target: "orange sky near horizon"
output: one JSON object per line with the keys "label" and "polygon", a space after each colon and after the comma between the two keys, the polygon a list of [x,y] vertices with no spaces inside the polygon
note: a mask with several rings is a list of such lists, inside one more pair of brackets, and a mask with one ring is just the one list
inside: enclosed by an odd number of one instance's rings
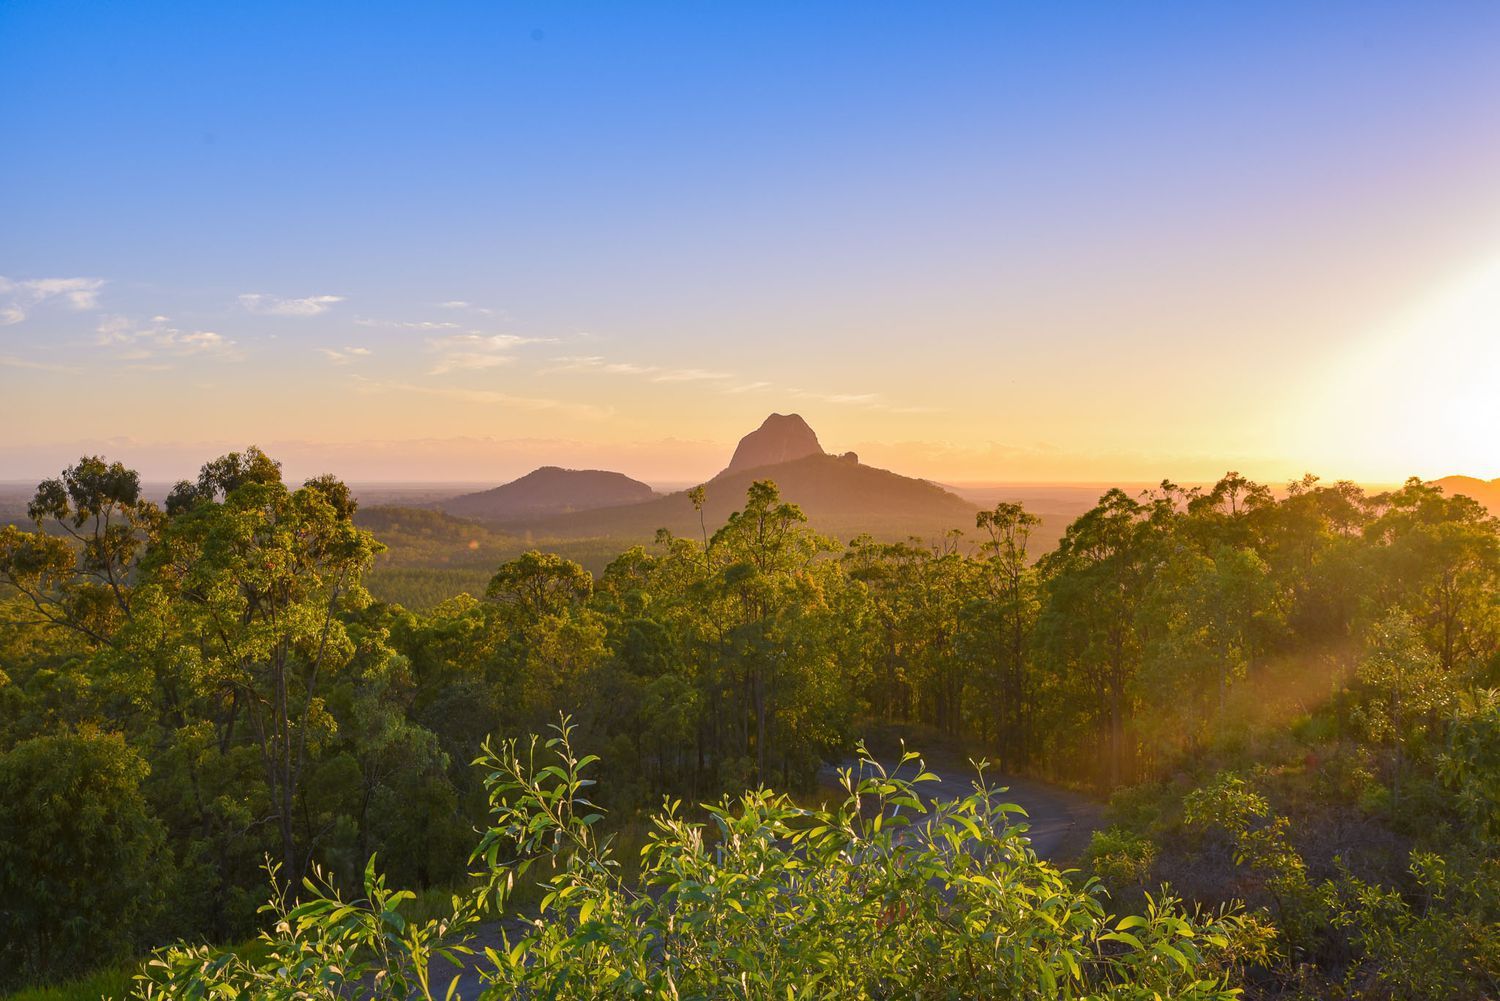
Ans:
{"label": "orange sky near horizon", "polygon": [[[362,482],[499,482],[544,464],[616,469],[649,482],[697,482],[722,468],[736,441],[772,411],[802,413],[830,451],[856,450],[867,463],[946,482],[1204,482],[1231,468],[1273,484],[1308,473],[1380,483],[1458,473],[1486,478],[1500,475],[1500,258],[1499,254],[1430,283],[1346,336],[1256,352],[1244,325],[1167,372],[1151,370],[1148,339],[1094,347],[1088,361],[1077,347],[1040,344],[1006,348],[1025,357],[1020,371],[986,375],[993,360],[976,351],[975,365],[940,364],[941,379],[913,370],[871,377],[892,362],[860,358],[861,382],[897,387],[870,395],[821,393],[785,384],[786,364],[733,373],[707,367],[730,359],[612,362],[607,355],[564,355],[553,341],[453,347],[430,339],[332,356],[294,340],[301,331],[237,343],[229,351],[170,354],[145,337],[141,362],[109,360],[114,372],[95,373],[102,390],[49,414],[47,400],[69,395],[89,362],[6,370],[24,378],[0,405],[13,432],[0,445],[0,479],[21,480],[53,474],[70,456],[97,451],[127,462],[155,481],[188,476],[205,458],[255,442],[282,459],[294,477],[328,471]],[[285,318],[286,325],[337,322],[336,306],[317,316]],[[84,312],[48,303],[61,320],[89,319]],[[88,428],[112,424],[130,433],[88,436]],[[129,386],[129,421],[121,420],[120,394]]]}

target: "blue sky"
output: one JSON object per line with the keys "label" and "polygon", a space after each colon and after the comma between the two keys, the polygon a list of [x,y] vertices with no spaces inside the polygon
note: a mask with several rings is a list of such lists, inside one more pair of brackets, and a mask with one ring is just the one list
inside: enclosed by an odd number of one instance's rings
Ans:
{"label": "blue sky", "polygon": [[[1398,451],[1321,409],[1330,379],[1379,345],[1419,336],[1390,327],[1500,252],[1500,5],[1480,4],[661,4],[0,4],[0,320],[0,418],[12,431],[0,453],[0,478],[44,474],[86,445],[192,467],[220,444],[281,442],[309,464],[357,460],[355,444],[377,442],[394,478],[522,472],[537,460],[614,462],[644,476],[690,479],[769,410],[801,410],[830,442],[915,472],[972,479],[1197,478],[1236,463],[1275,477],[1316,465],[1330,475],[1395,478],[1440,462],[1500,475],[1477,436],[1445,452],[1422,451],[1444,423]],[[1474,398],[1453,420],[1484,419],[1483,383],[1458,371],[1441,389]],[[1393,371],[1369,375],[1361,394],[1390,394],[1409,362],[1397,351]],[[1484,343],[1473,326],[1434,334],[1452,352]]]}

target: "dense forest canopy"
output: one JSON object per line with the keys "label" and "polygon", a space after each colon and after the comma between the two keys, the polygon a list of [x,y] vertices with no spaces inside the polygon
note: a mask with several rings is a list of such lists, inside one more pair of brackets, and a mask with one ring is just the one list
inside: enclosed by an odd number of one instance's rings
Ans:
{"label": "dense forest canopy", "polygon": [[[978,933],[1024,895],[1066,894],[1077,931],[1039,968],[983,965],[935,985],[852,972],[843,996],[948,996],[1008,987],[1023,997],[1060,971],[1077,993],[1188,988],[1131,965],[1157,941],[1110,940],[1136,925],[1170,940],[1171,921],[1210,944],[1180,967],[1206,998],[1241,982],[1265,994],[1480,997],[1500,986],[1500,804],[1500,524],[1477,502],[1416,480],[1383,494],[1309,477],[1275,493],[1232,472],[1208,489],[1109,490],[1044,553],[1032,542],[1039,520],[1019,504],[1001,503],[946,535],[898,542],[821,535],[770,479],[755,480],[729,517],[613,554],[598,574],[557,552],[530,551],[487,571],[485,584],[418,610],[372,599],[365,581],[383,547],[345,485],[331,475],[289,486],[275,461],[255,448],[215,459],[156,505],[124,464],[88,456],[36,489],[27,525],[0,528],[0,986],[53,979],[182,938],[231,943],[257,931],[268,858],[284,891],[311,874],[395,909],[383,884],[466,889],[541,854],[568,891],[512,975],[520,985],[544,955],[576,957],[575,977],[599,968],[596,935],[614,934],[635,960],[614,973],[666,996],[661,976],[717,977],[738,963],[779,986],[769,955],[754,954],[755,930],[779,920],[806,933],[807,919],[775,904],[811,853],[841,910],[824,916],[847,944],[897,912],[873,912],[851,857],[892,879],[880,892],[920,896],[930,879],[950,887],[922,905],[920,948],[948,949],[946,921]],[[1113,826],[1097,834],[1086,864],[1102,881],[1085,888],[1027,854],[981,798],[945,813],[917,839],[882,842],[859,827],[869,810],[810,814],[757,788],[808,794],[823,763],[845,761],[855,739],[872,732],[916,733],[985,755],[999,767],[1113,795]],[[681,883],[688,863],[736,885],[760,871],[771,883],[746,887],[738,957],[692,952],[674,968],[649,944],[674,914],[728,920]],[[656,830],[641,878],[663,886],[659,897],[633,895],[595,829],[555,804],[588,798],[610,830]],[[546,731],[569,713],[562,771],[532,772],[502,748],[472,768],[485,743]],[[1158,886],[1163,879],[1206,907],[1244,898],[1250,913],[1194,918]],[[285,949],[329,931],[306,912],[281,930]],[[203,964],[179,951],[170,970],[184,992]],[[705,840],[754,853],[708,861],[696,853]],[[890,954],[891,970],[912,970],[914,952]],[[807,979],[806,953],[777,960]],[[480,919],[467,902],[443,929]],[[866,792],[894,803],[905,787]],[[429,946],[404,942],[409,963]]]}

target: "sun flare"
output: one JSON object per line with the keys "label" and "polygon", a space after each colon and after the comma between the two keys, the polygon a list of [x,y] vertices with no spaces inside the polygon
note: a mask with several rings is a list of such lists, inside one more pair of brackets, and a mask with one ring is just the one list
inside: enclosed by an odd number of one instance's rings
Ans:
{"label": "sun flare", "polygon": [[1410,474],[1436,477],[1457,470],[1484,477],[1500,475],[1500,257],[1499,253],[1449,281],[1403,312],[1383,331],[1362,342],[1327,375],[1324,385],[1334,387],[1311,405],[1298,433],[1315,444],[1312,458],[1326,468],[1345,470],[1352,475],[1386,479],[1394,466]]}

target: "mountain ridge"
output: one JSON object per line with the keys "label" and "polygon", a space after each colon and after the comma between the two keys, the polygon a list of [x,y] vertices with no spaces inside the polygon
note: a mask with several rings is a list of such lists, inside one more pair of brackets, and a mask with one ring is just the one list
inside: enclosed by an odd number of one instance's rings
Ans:
{"label": "mountain ridge", "polygon": [[742,509],[748,487],[759,479],[775,482],[784,500],[800,506],[814,528],[847,538],[864,532],[887,540],[943,532],[953,528],[971,529],[977,506],[932,483],[859,463],[855,457],[818,454],[780,463],[722,472],[704,484],[706,497],[701,517],[685,490],[640,503],[550,516],[527,521],[525,529],[556,537],[608,536],[650,539],[661,527],[680,535],[697,535],[705,523],[710,526],[722,525],[730,513]]}
{"label": "mountain ridge", "polygon": [[543,466],[519,478],[497,487],[448,499],[437,504],[438,509],[453,516],[500,522],[638,503],[655,497],[656,493],[649,485],[615,471],[591,469],[577,470],[554,466]]}
{"label": "mountain ridge", "polygon": [[1446,495],[1461,494],[1470,497],[1484,506],[1493,515],[1500,517],[1500,478],[1489,480],[1464,475],[1454,474],[1430,482],[1435,485],[1443,488]]}

